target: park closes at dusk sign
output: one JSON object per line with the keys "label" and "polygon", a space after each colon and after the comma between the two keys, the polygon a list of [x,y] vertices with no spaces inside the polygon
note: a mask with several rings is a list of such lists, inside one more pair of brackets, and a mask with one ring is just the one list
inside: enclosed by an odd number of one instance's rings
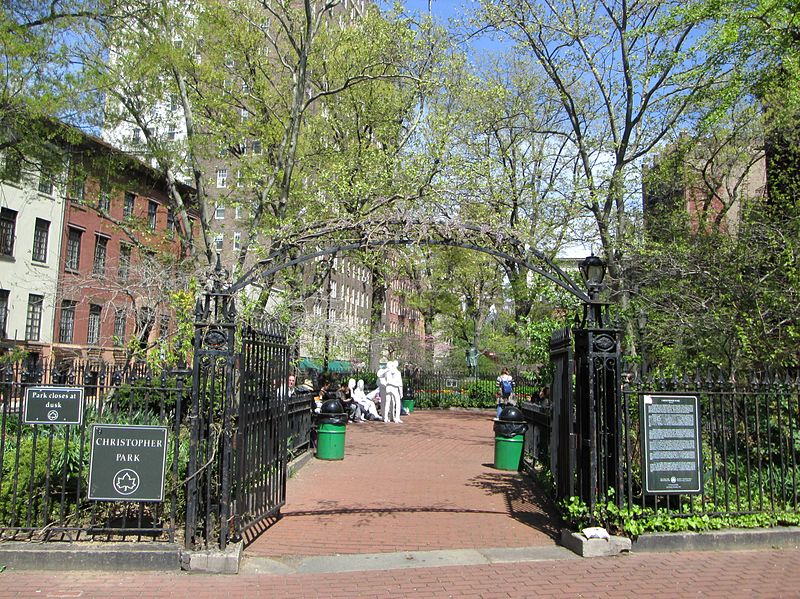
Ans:
{"label": "park closes at dusk sign", "polygon": [[81,424],[83,413],[83,389],[68,387],[30,387],[25,390],[25,399],[23,421],[29,424]]}
{"label": "park closes at dusk sign", "polygon": [[167,428],[158,426],[135,426],[103,424],[92,426],[88,500],[134,501],[163,501],[167,440]]}
{"label": "park closes at dusk sign", "polygon": [[702,465],[699,408],[697,396],[663,395],[642,395],[641,400],[641,409],[642,469],[646,494],[685,494],[700,493],[702,489]]}

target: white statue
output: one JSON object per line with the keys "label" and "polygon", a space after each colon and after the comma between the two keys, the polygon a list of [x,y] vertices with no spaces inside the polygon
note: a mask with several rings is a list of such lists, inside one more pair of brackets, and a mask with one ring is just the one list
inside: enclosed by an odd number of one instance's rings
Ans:
{"label": "white statue", "polygon": [[382,372],[383,376],[381,380],[381,372],[379,370],[379,379],[381,383],[383,402],[382,409],[384,421],[387,422],[392,421],[400,423],[401,400],[403,396],[403,389],[402,376],[399,370],[397,361],[389,361]]}
{"label": "white statue", "polygon": [[364,384],[363,380],[358,380],[357,385],[352,392],[352,396],[355,402],[361,406],[362,412],[367,414],[369,420],[380,420],[381,418],[378,414],[375,402],[368,398],[364,391]]}

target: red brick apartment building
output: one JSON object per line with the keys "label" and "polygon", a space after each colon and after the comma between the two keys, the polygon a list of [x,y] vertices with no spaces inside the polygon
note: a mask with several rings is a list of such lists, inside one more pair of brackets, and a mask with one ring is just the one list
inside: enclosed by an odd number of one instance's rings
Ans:
{"label": "red brick apartment building", "polygon": [[161,340],[167,340],[175,329],[175,314],[169,299],[169,291],[181,288],[180,262],[185,258],[178,234],[179,221],[170,208],[165,180],[152,168],[93,137],[85,137],[80,146],[71,148],[60,249],[58,289],[55,306],[52,354],[55,359],[75,358],[123,361],[129,358],[132,347],[153,347]]}

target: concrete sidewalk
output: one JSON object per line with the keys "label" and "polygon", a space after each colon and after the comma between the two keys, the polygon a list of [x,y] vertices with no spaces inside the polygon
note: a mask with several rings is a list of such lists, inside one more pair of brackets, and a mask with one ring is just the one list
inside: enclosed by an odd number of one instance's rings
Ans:
{"label": "concrete sidewalk", "polygon": [[515,548],[554,545],[559,529],[556,512],[525,476],[493,468],[494,450],[493,411],[417,411],[405,417],[402,424],[375,422],[351,424],[347,427],[345,457],[342,461],[311,460],[289,481],[282,519],[246,546],[246,556],[284,557],[486,548]]}

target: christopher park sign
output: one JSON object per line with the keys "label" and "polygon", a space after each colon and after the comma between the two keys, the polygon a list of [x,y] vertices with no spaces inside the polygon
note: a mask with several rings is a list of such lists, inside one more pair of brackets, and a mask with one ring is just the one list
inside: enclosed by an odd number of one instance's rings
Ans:
{"label": "christopher park sign", "polygon": [[25,397],[23,421],[28,424],[81,424],[83,415],[83,389],[70,387],[28,387],[25,392]]}
{"label": "christopher park sign", "polygon": [[134,426],[110,424],[98,424],[92,426],[88,499],[93,500],[132,501],[163,501],[167,442],[167,428],[158,426]]}

